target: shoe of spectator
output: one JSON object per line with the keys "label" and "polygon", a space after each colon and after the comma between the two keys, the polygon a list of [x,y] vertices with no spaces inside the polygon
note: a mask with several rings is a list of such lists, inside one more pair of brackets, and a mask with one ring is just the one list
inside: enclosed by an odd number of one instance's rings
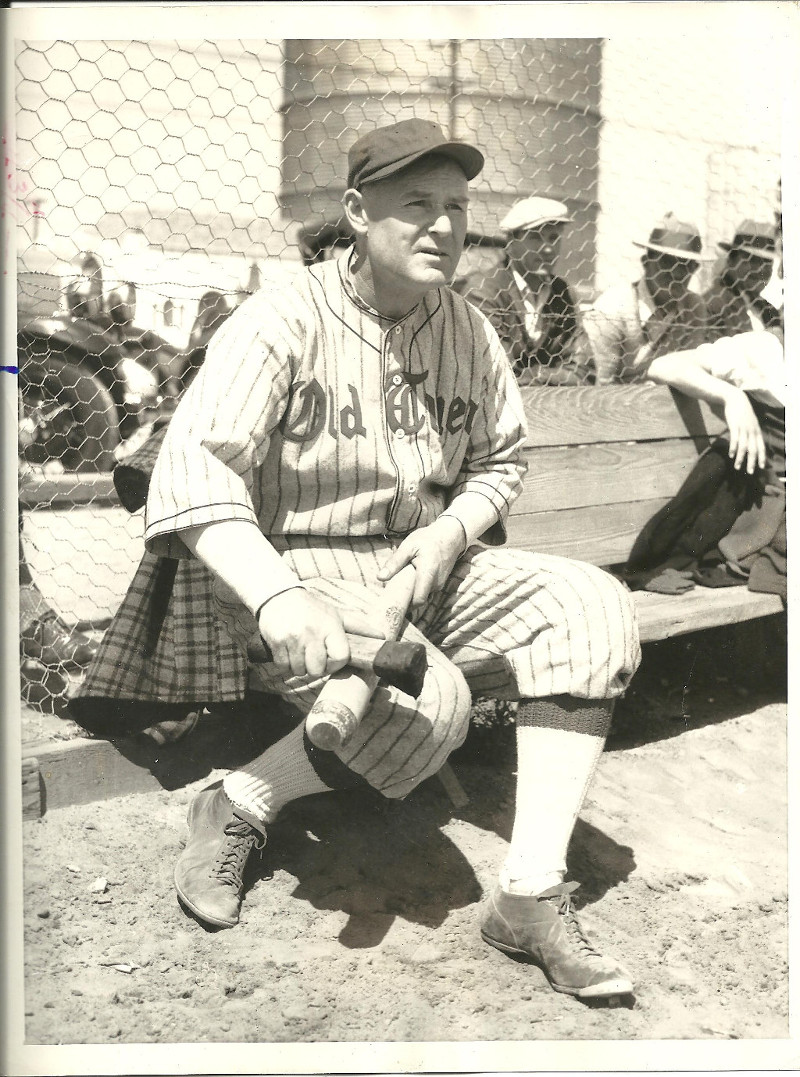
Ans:
{"label": "shoe of spectator", "polygon": [[64,625],[53,610],[49,610],[32,622],[21,632],[21,653],[24,658],[36,660],[49,667],[82,667],[88,665],[97,653],[98,644],[87,636]]}
{"label": "shoe of spectator", "polygon": [[174,879],[179,901],[202,921],[211,926],[223,928],[235,926],[239,919],[243,888],[243,871],[253,847],[261,851],[266,843],[266,828],[254,817],[234,807],[221,786],[201,791],[192,802],[188,815],[189,835],[185,848],[176,865]]}
{"label": "shoe of spectator", "polygon": [[508,893],[497,887],[490,898],[482,918],[481,935],[486,942],[507,954],[531,961],[543,970],[553,989],[585,999],[605,998],[631,994],[634,986],[627,973],[613,961],[602,956],[588,939],[580,925],[571,904],[571,895],[578,883],[563,883],[534,896]]}
{"label": "shoe of spectator", "polygon": [[198,722],[200,715],[198,710],[192,710],[184,718],[165,720],[155,723],[142,731],[143,735],[148,737],[160,746],[173,743],[181,739],[193,730]]}

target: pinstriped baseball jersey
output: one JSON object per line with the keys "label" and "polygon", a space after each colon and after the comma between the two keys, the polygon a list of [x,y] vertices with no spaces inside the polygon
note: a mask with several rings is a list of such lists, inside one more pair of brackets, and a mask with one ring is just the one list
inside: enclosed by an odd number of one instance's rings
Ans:
{"label": "pinstriped baseball jersey", "polygon": [[[490,323],[461,297],[446,288],[430,290],[408,315],[396,322],[368,309],[349,287],[345,259],[312,268],[288,294],[259,293],[242,306],[216,334],[205,363],[174,415],[152,475],[145,537],[152,551],[178,557],[188,554],[177,536],[181,528],[234,519],[253,521],[273,541],[289,571],[334,604],[369,611],[378,587],[377,571],[400,535],[432,522],[445,507],[469,526],[477,492],[491,502],[498,519],[484,538],[501,543],[506,512],[521,488],[525,432],[523,407],[509,362]],[[462,740],[469,720],[470,686],[501,697],[561,693],[596,699],[622,692],[636,666],[638,655],[631,602],[614,579],[594,567],[517,551],[481,551],[473,547],[462,557],[442,590],[430,598],[419,619],[430,657],[425,689],[417,702],[385,686],[376,692],[356,734],[337,755],[385,796],[402,797],[433,772]],[[289,676],[269,664],[250,668],[250,681],[307,712],[322,684],[319,678]],[[243,653],[258,628],[253,614],[223,580],[215,579],[212,589],[218,616]],[[420,639],[419,628],[407,623],[405,634]]]}
{"label": "pinstriped baseball jersey", "polygon": [[498,522],[484,538],[491,543],[502,542],[507,509],[521,489],[525,419],[517,385],[496,334],[486,318],[448,288],[433,289],[400,321],[384,318],[361,302],[347,279],[347,256],[309,269],[288,293],[259,292],[245,303],[215,334],[205,363],[174,415],[151,480],[144,535],[149,549],[177,558],[188,554],[174,534],[185,528],[233,518],[256,522],[265,535],[341,536],[400,535],[432,522],[446,505],[458,516],[460,492],[480,493],[496,507]]}

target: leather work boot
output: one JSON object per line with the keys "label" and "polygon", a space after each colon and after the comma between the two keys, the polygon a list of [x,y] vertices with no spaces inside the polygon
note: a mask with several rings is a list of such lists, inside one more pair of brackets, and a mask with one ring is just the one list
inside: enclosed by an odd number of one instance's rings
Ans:
{"label": "leather work boot", "polygon": [[40,617],[30,623],[21,633],[21,653],[24,658],[36,660],[49,667],[85,667],[91,662],[98,650],[98,643],[76,630],[69,628],[60,621],[54,610],[48,610]]}
{"label": "leather work boot", "polygon": [[560,884],[537,895],[509,894],[497,887],[492,894],[482,917],[481,932],[483,940],[505,953],[527,959],[541,968],[556,991],[572,994],[582,999],[592,999],[631,994],[634,986],[627,973],[613,961],[603,957],[585,935],[572,908],[570,895],[578,886],[578,882]]}
{"label": "leather work boot", "polygon": [[189,835],[185,848],[175,867],[174,878],[179,900],[202,921],[216,927],[232,927],[238,923],[242,896],[244,868],[252,848],[263,849],[266,842],[266,832],[263,824],[248,813],[234,807],[221,786],[201,791],[192,802],[188,813]]}

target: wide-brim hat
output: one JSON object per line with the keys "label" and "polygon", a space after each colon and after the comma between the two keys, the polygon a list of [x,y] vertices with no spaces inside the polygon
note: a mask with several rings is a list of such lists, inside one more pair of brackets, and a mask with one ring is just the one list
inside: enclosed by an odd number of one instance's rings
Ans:
{"label": "wide-brim hat", "polygon": [[467,143],[448,140],[438,123],[414,118],[376,129],[357,140],[348,152],[347,188],[357,188],[366,183],[385,179],[407,167],[426,155],[435,154],[449,158],[460,166],[469,181],[479,174],[484,164],[484,156],[477,148]]}
{"label": "wide-brim hat", "polygon": [[540,196],[529,196],[514,204],[500,223],[500,227],[507,232],[511,232],[536,229],[547,223],[567,223],[572,219],[566,205],[556,200]]}
{"label": "wide-brim hat", "polygon": [[731,243],[721,242],[717,245],[725,251],[738,250],[769,260],[773,260],[777,256],[775,227],[769,223],[746,220],[739,225]]}
{"label": "wide-brim hat", "polygon": [[635,246],[646,249],[668,254],[676,258],[688,261],[714,261],[714,255],[702,255],[702,241],[699,230],[695,224],[678,220],[673,214],[667,214],[661,223],[653,228],[647,241],[633,241]]}

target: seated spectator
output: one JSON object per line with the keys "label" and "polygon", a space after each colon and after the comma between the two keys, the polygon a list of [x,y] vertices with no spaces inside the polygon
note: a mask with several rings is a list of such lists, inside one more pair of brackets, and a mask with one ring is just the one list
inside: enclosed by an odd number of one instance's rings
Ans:
{"label": "seated spectator", "polygon": [[598,384],[644,380],[651,359],[661,354],[696,347],[705,341],[705,305],[701,297],[689,290],[690,281],[702,262],[711,260],[710,256],[701,255],[702,243],[697,226],[681,221],[670,213],[653,229],[647,242],[634,241],[634,245],[645,249],[642,259],[643,275],[635,282],[615,286],[602,293],[584,317],[584,325],[593,353]]}
{"label": "seated spectator", "polygon": [[587,351],[583,345],[577,306],[566,281],[555,274],[564,225],[571,220],[567,207],[559,201],[533,195],[516,203],[502,221],[501,226],[506,234],[505,259],[490,277],[474,274],[465,283],[462,294],[492,321],[520,382],[539,384],[580,384],[588,380]]}
{"label": "seated spectator", "polygon": [[622,574],[631,588],[679,594],[697,584],[710,587],[733,586],[746,582],[749,590],[779,594],[785,602],[787,573],[785,467],[785,408],[787,393],[785,360],[781,341],[772,332],[754,331],[721,338],[692,350],[658,356],[649,366],[648,378],[723,408],[728,432],[700,455],[676,496],[647,522],[633,548]]}
{"label": "seated spectator", "polygon": [[712,341],[724,336],[781,327],[781,313],[761,294],[772,279],[777,254],[776,229],[768,223],[746,220],[740,224],[731,243],[722,242],[718,245],[728,253],[723,269],[704,296],[707,310],[708,339]]}
{"label": "seated spectator", "polygon": [[[232,687],[235,678],[245,678],[245,660],[213,610],[211,580],[207,568],[197,561],[176,561],[145,552],[122,602],[103,638],[98,655],[70,700],[69,715],[96,736],[126,736],[141,732],[159,744],[175,742],[192,731],[205,705],[214,710],[248,701],[252,695],[237,696]],[[165,640],[173,640],[176,624],[178,633],[188,630],[195,644],[221,654],[234,672],[232,677],[215,678],[216,663],[191,662],[186,676],[177,679],[143,676],[139,661],[125,661],[124,656],[132,652],[147,662]],[[157,423],[147,441],[113,470],[114,484],[124,509],[135,514],[146,502],[151,474],[169,426],[169,419]],[[319,217],[304,223],[297,240],[306,267],[336,257],[354,238],[346,221],[329,222]],[[212,336],[235,310],[217,290],[203,294],[190,340],[192,363],[183,374],[187,387],[202,365]]]}

